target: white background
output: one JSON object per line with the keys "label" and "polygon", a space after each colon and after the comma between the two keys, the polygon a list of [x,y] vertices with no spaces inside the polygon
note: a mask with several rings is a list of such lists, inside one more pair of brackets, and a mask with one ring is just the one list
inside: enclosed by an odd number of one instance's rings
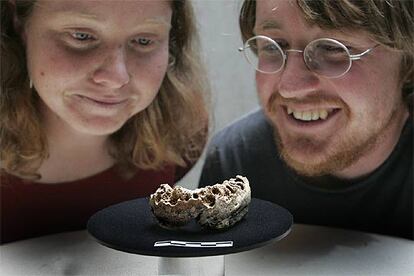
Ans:
{"label": "white background", "polygon": [[[255,85],[254,72],[248,65],[243,56],[237,49],[242,46],[242,42],[238,24],[238,18],[240,9],[242,4],[242,0],[192,0],[193,4],[202,47],[202,57],[206,66],[211,87],[212,94],[211,99],[212,104],[211,111],[213,122],[210,137],[219,130],[244,114],[256,108],[258,104]],[[184,187],[192,189],[197,187],[202,165],[204,162],[204,155],[196,165],[178,184]],[[216,183],[209,183],[212,185]]]}

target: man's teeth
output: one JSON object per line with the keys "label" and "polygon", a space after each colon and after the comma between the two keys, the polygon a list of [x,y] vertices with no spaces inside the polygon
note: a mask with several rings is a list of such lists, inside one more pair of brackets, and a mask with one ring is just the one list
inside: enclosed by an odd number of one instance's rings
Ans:
{"label": "man's teeth", "polygon": [[287,108],[287,111],[289,115],[293,114],[293,117],[296,119],[306,121],[317,120],[321,119],[325,120],[328,116],[328,114],[333,110],[322,109],[307,111],[295,111],[290,108]]}

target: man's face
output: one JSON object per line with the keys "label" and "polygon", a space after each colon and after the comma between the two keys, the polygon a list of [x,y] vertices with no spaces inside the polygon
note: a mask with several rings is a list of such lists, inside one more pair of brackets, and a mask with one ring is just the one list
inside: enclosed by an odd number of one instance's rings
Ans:
{"label": "man's face", "polygon": [[[381,145],[387,144],[392,148],[398,139],[400,127],[407,115],[407,110],[404,106],[399,80],[400,54],[379,45],[360,60],[354,61],[349,72],[339,78],[330,79],[311,72],[304,63],[302,53],[289,51],[285,68],[274,74],[264,74],[257,71],[256,78],[259,98],[267,116],[276,128],[276,139],[281,153],[286,162],[300,174],[311,176],[329,174],[347,178],[357,177],[363,166],[372,167],[379,166],[387,156]],[[308,43],[319,38],[333,38],[345,44],[352,54],[359,54],[377,44],[362,32],[343,32],[332,30],[324,30],[315,25],[310,25],[304,21],[302,14],[295,1],[277,0],[257,1],[256,14],[255,35],[265,35],[284,45],[284,49],[296,49],[303,50]]]}

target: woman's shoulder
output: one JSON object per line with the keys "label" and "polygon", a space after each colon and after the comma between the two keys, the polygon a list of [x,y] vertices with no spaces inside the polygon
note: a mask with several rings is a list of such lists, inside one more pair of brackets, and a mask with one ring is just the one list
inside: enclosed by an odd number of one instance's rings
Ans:
{"label": "woman's shoulder", "polygon": [[56,183],[44,183],[31,179],[25,179],[5,172],[1,172],[0,177],[1,181],[0,183],[2,188],[6,188],[10,187],[17,188],[26,188],[31,189],[36,188],[49,189],[72,189],[75,187],[85,187],[101,186],[105,185],[110,186],[114,185],[119,187],[137,184],[143,182],[147,183],[147,186],[158,186],[162,181],[166,181],[170,182],[174,179],[176,167],[174,166],[166,166],[158,170],[137,168],[126,170],[119,166],[115,165],[96,174],[80,179],[71,181]]}

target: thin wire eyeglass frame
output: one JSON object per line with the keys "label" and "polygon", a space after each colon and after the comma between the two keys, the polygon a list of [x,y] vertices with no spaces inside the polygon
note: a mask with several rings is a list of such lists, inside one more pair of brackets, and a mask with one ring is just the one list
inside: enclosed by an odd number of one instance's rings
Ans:
{"label": "thin wire eyeglass frame", "polygon": [[[337,40],[330,38],[320,38],[312,41],[308,43],[304,50],[295,49],[291,49],[283,50],[278,43],[269,37],[262,35],[258,35],[250,38],[245,42],[243,47],[238,48],[238,52],[243,52],[245,58],[248,62],[250,64],[254,67],[256,71],[267,74],[274,74],[282,70],[285,66],[287,58],[287,52],[294,52],[303,53],[303,59],[305,64],[308,69],[316,74],[320,75],[327,78],[338,78],[344,75],[349,71],[352,66],[352,62],[361,59],[365,55],[372,51],[375,48],[381,44],[377,44],[370,48],[358,54],[351,54],[348,49],[344,44]],[[335,76],[326,76],[322,74],[318,74],[311,69],[306,62],[305,53],[308,47],[314,43],[318,42],[321,41],[326,41],[337,44],[339,46],[344,49],[349,58],[349,64],[346,70],[342,74]],[[249,42],[255,39],[264,39],[269,41],[274,44],[281,53],[283,58],[283,61],[281,65],[277,70],[269,72],[261,70],[255,66],[252,62],[248,57],[246,53],[246,49],[250,48]]]}

